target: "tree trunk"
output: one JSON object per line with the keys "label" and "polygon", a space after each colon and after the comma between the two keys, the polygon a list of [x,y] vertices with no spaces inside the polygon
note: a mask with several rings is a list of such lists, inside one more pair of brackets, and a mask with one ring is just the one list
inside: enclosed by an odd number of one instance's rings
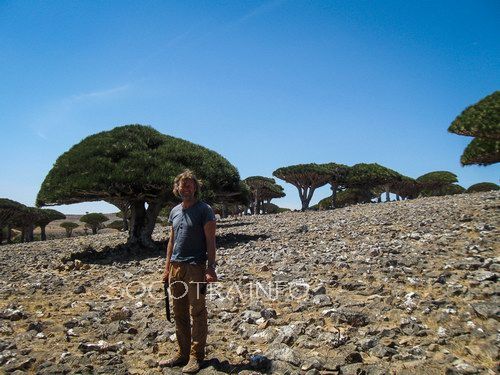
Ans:
{"label": "tree trunk", "polygon": [[67,238],[70,238],[72,233],[72,229],[68,228],[65,229],[66,231]]}
{"label": "tree trunk", "polygon": [[226,218],[227,216],[227,206],[226,204],[222,204],[221,209],[221,218]]}
{"label": "tree trunk", "polygon": [[126,216],[126,213],[122,211],[123,217],[122,219],[123,223],[123,231],[128,231],[129,229],[128,220]]}
{"label": "tree trunk", "polygon": [[336,184],[331,184],[332,195],[331,202],[331,208],[335,209],[336,207],[336,198],[338,185]]}
{"label": "tree trunk", "polygon": [[255,192],[255,200],[254,204],[255,208],[254,213],[255,215],[259,215],[260,213],[259,197],[259,193],[257,189]]}
{"label": "tree trunk", "polygon": [[4,236],[3,237],[4,229],[5,228],[0,228],[0,246],[3,242]]}
{"label": "tree trunk", "polygon": [[386,197],[386,202],[390,202],[390,193],[388,189],[385,191]]}
{"label": "tree trunk", "polygon": [[309,207],[310,202],[315,189],[309,187],[307,188],[303,188],[297,187],[301,201],[302,205],[301,211],[306,211]]}
{"label": "tree trunk", "polygon": [[27,242],[33,242],[34,240],[34,225],[30,224],[28,228],[27,235],[28,235]]}
{"label": "tree trunk", "polygon": [[155,245],[152,239],[152,235],[158,214],[161,210],[162,202],[149,203],[146,211],[145,206],[145,202],[141,201],[137,202],[133,202],[131,206],[131,220],[129,234],[128,245],[137,246],[143,248],[154,248]]}
{"label": "tree trunk", "polygon": [[26,229],[27,228],[23,227],[22,226],[20,238],[20,242],[23,243],[26,241]]}
{"label": "tree trunk", "polygon": [[46,227],[45,225],[41,225],[40,227],[41,231],[41,241],[46,241]]}
{"label": "tree trunk", "polygon": [[12,230],[10,225],[7,225],[7,244],[13,243],[12,242]]}
{"label": "tree trunk", "polygon": [[97,234],[98,230],[96,229],[99,229],[95,226],[92,226],[92,234],[95,235]]}

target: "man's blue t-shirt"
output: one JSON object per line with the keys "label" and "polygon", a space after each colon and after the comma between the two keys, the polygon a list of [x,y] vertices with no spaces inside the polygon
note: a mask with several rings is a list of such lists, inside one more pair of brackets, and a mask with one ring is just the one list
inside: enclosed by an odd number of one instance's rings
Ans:
{"label": "man's blue t-shirt", "polygon": [[203,263],[207,261],[207,254],[206,239],[204,231],[204,226],[207,222],[216,220],[215,215],[211,207],[207,204],[198,200],[197,202],[187,209],[183,209],[182,204],[177,205],[171,210],[168,221],[173,225],[174,233],[174,240],[173,251],[171,259],[172,262]]}

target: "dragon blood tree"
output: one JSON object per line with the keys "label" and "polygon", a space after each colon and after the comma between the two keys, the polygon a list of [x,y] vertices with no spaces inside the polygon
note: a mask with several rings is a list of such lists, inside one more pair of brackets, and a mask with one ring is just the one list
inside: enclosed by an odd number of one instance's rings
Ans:
{"label": "dragon blood tree", "polygon": [[164,206],[177,200],[172,191],[174,177],[186,169],[191,169],[202,182],[202,199],[210,203],[227,196],[238,194],[240,178],[237,169],[218,153],[188,141],[163,134],[149,126],[137,125],[126,125],[92,135],[84,139],[59,157],[43,182],[37,197],[37,206],[45,206],[77,203],[89,201],[103,201],[119,203],[125,207],[130,207],[130,223],[128,244],[141,247],[154,247],[151,236],[159,213]]}

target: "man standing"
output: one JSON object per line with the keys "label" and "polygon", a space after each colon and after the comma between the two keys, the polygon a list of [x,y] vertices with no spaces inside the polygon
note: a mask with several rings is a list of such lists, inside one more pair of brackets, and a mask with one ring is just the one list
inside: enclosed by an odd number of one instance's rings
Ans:
{"label": "man standing", "polygon": [[[207,311],[205,303],[206,283],[218,281],[215,269],[215,244],[216,218],[211,207],[198,199],[200,192],[200,184],[192,171],[186,170],[175,178],[173,190],[174,194],[182,199],[182,203],[172,209],[169,216],[169,223],[171,223],[170,237],[167,248],[166,263],[163,281],[170,283],[170,288],[173,299],[173,307],[178,347],[178,353],[162,364],[172,367],[186,365],[182,368],[183,373],[195,373],[200,369],[200,365],[204,358],[207,333]],[[191,330],[190,317],[193,321]]]}

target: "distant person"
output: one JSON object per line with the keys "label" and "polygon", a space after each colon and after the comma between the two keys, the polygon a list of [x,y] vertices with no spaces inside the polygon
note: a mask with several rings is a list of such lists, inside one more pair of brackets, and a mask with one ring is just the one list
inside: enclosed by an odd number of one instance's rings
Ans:
{"label": "distant person", "polygon": [[[170,237],[167,247],[166,263],[163,281],[170,283],[178,347],[178,352],[163,364],[170,367],[186,365],[182,368],[182,373],[197,373],[204,358],[207,335],[207,311],[205,302],[206,292],[206,283],[217,281],[215,257],[216,248],[215,244],[216,218],[211,207],[198,199],[200,192],[200,183],[191,171],[186,170],[175,178],[173,190],[174,194],[182,199],[182,202],[171,210],[168,221],[172,224],[170,232]],[[191,328],[190,317],[193,322]]]}

